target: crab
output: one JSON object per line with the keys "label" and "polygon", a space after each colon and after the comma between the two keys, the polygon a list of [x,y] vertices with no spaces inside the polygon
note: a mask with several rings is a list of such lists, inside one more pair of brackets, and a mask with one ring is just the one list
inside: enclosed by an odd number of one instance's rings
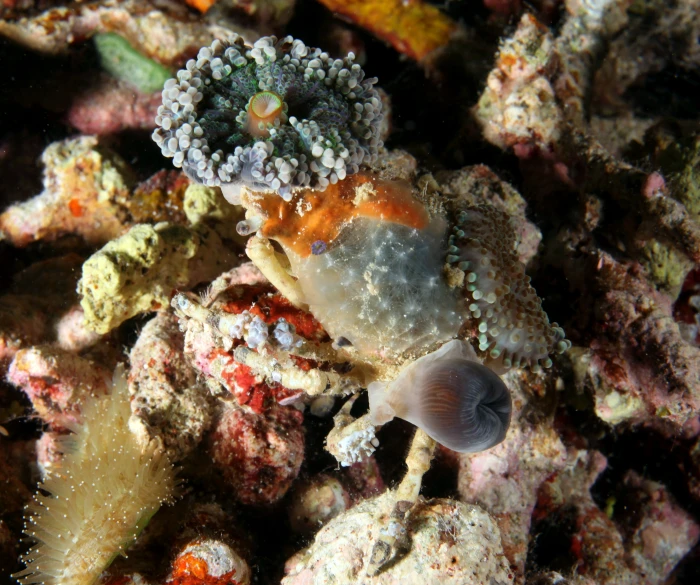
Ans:
{"label": "crab", "polygon": [[[389,383],[413,365],[454,338],[475,337],[488,360],[501,359],[498,368],[522,361],[515,350],[509,353],[489,347],[477,318],[503,329],[505,307],[494,318],[490,305],[500,296],[509,294],[510,287],[498,283],[492,269],[478,275],[456,245],[466,237],[459,225],[470,223],[465,210],[453,214],[459,218],[446,247],[447,213],[440,201],[415,191],[409,181],[383,178],[370,173],[359,173],[321,192],[307,190],[294,194],[289,202],[274,193],[260,193],[242,187],[239,201],[246,210],[246,219],[237,225],[238,234],[250,236],[245,251],[263,279],[300,314],[310,314],[322,324],[325,336],[302,336],[284,319],[260,325],[255,319],[212,307],[225,285],[215,283],[201,300],[178,293],[171,303],[178,315],[212,331],[224,351],[232,352],[233,360],[267,383],[285,387],[284,405],[300,400],[318,409],[340,397],[346,401],[334,417],[334,426],[326,440],[326,448],[343,467],[371,457],[378,445],[376,430],[385,420],[373,413],[370,395],[370,412],[355,419],[350,412],[356,397],[373,383]],[[393,492],[392,507],[380,521],[379,536],[368,553],[367,575],[375,575],[397,556],[408,512],[417,504],[423,476],[430,466],[437,442],[421,428],[417,428],[406,459],[407,473]],[[505,242],[506,251],[496,250],[490,264],[512,262],[514,237],[507,234],[496,238],[495,245]],[[477,217],[508,229],[507,220],[490,210],[476,209]],[[553,323],[548,341],[564,348],[563,332]],[[529,286],[523,272],[521,280],[510,281],[516,290]],[[528,288],[522,296],[532,305],[533,292]],[[467,239],[462,249],[473,253],[474,244]],[[472,284],[478,279],[487,289],[481,292]],[[478,358],[469,344],[464,343],[475,362]],[[516,306],[515,315],[522,320],[523,310]],[[552,364],[544,351],[545,367]]]}

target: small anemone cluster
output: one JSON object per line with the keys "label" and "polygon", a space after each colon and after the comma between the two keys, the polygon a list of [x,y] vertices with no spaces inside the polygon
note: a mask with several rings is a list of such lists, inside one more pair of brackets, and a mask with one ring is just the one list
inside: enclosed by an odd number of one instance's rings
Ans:
{"label": "small anemone cluster", "polygon": [[162,94],[163,104],[159,108],[153,137],[165,157],[172,157],[175,166],[183,168],[192,179],[209,186],[236,187],[243,184],[254,190],[275,191],[288,201],[295,186],[323,189],[358,171],[360,164],[374,162],[382,143],[379,137],[379,126],[382,119],[382,103],[373,86],[377,79],[367,79],[351,53],[343,59],[334,59],[320,49],[307,47],[303,42],[288,36],[280,40],[273,36],[260,38],[252,46],[234,34],[228,41],[215,40],[210,47],[205,47],[177,73],[177,78],[166,81]]}
{"label": "small anemone cluster", "polygon": [[465,272],[463,285],[467,307],[472,317],[477,322],[479,347],[491,360],[501,360],[505,368],[528,366],[535,372],[552,366],[549,352],[563,353],[571,346],[562,328],[555,323],[550,324],[546,312],[542,309],[541,302],[515,252],[516,240],[508,216],[494,207],[483,205],[460,210],[449,238],[447,262]]}

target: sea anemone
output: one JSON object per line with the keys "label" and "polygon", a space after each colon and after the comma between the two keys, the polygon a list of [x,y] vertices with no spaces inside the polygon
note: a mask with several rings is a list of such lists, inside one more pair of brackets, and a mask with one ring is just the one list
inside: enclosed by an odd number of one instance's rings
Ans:
{"label": "sea anemone", "polygon": [[458,333],[463,321],[458,300],[443,280],[440,261],[444,250],[443,245],[444,221],[437,216],[422,230],[393,222],[361,217],[346,226],[332,247],[320,255],[311,254],[304,258],[288,250],[288,256],[311,311],[333,337],[348,339],[359,351],[372,352],[387,350],[398,354],[408,349],[416,349],[449,339]]}
{"label": "sea anemone", "polygon": [[390,383],[372,382],[368,388],[371,415],[373,424],[381,425],[396,417],[409,421],[424,431],[431,437],[448,448],[460,452],[476,452],[488,449],[503,441],[509,426],[512,407],[510,393],[501,379],[491,370],[479,362],[472,348],[461,340],[454,340],[445,344],[438,350],[420,358],[402,370],[398,377]]}
{"label": "sea anemone", "polygon": [[118,554],[123,553],[133,542],[162,503],[172,498],[174,489],[174,469],[162,452],[159,441],[152,441],[143,447],[129,429],[128,422],[131,414],[129,394],[123,368],[119,367],[115,373],[110,393],[87,402],[82,411],[82,422],[69,425],[73,435],[67,440],[61,467],[44,481],[27,510],[28,521],[25,530],[30,537],[38,542],[23,558],[27,568],[13,576],[25,584],[41,583],[48,585],[91,585]]}
{"label": "sea anemone", "polygon": [[175,166],[183,168],[192,179],[209,186],[221,186],[226,196],[233,199],[241,183],[255,190],[275,191],[288,200],[293,187],[301,186],[322,189],[358,171],[360,164],[374,162],[381,145],[379,126],[382,118],[380,97],[373,86],[377,79],[367,79],[351,53],[343,59],[334,59],[319,49],[306,47],[304,43],[289,36],[279,40],[273,36],[260,38],[250,46],[238,34],[225,41],[215,40],[210,47],[205,47],[177,73],[177,79],[168,79],[163,88],[163,105],[159,108],[153,138],[167,157],[172,157]]}
{"label": "sea anemone", "polygon": [[555,323],[550,323],[539,298],[515,252],[516,244],[515,235],[507,215],[491,206],[483,205],[459,210],[449,241],[447,262],[464,272],[463,290],[467,308],[477,324],[477,340],[480,351],[486,352],[487,359],[500,361],[505,368],[529,366],[534,372],[552,365],[549,354],[553,352],[562,353],[571,346],[563,330]]}

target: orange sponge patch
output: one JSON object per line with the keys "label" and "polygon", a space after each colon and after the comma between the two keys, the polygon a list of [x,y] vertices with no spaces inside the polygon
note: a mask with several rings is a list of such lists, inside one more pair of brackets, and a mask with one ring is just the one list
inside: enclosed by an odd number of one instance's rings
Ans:
{"label": "orange sponge patch", "polygon": [[368,173],[359,173],[350,176],[323,191],[303,190],[287,202],[276,196],[264,196],[256,202],[267,219],[260,232],[265,236],[278,241],[302,257],[308,257],[312,252],[312,246],[319,241],[328,246],[337,238],[344,226],[357,217],[375,218],[423,230],[428,224],[430,219],[422,203],[414,198],[409,183],[401,180],[391,181],[380,179]]}

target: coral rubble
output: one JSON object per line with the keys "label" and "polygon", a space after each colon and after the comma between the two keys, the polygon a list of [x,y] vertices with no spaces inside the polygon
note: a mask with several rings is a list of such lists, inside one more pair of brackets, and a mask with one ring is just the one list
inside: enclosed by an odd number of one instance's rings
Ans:
{"label": "coral rubble", "polygon": [[303,458],[304,442],[301,424],[303,415],[296,409],[274,405],[263,415],[248,413],[239,408],[233,407],[223,408],[210,436],[209,449],[213,462],[221,471],[223,478],[228,484],[242,503],[259,505],[275,503],[286,493],[299,472]]}
{"label": "coral rubble", "polygon": [[124,231],[116,201],[128,196],[129,180],[125,163],[119,157],[97,148],[97,138],[86,136],[54,143],[41,154],[44,165],[44,191],[33,199],[8,208],[0,217],[0,227],[3,237],[18,247],[39,240],[51,240],[65,234],[78,234],[91,244],[104,244]]}
{"label": "coral rubble", "polygon": [[191,583],[229,583],[233,585],[250,585],[250,570],[246,562],[225,542],[215,539],[201,539],[190,543],[182,549],[172,563],[172,569],[166,580],[166,585],[183,585]]}
{"label": "coral rubble", "polygon": [[[160,311],[143,328],[130,353],[130,364],[129,387],[134,418],[142,422],[145,431],[150,439],[159,437],[170,460],[176,463],[188,455],[200,441],[204,433],[212,422],[213,408],[208,390],[185,358],[183,351],[184,337],[172,315]],[[132,418],[132,428],[136,426]]]}
{"label": "coral rubble", "polygon": [[167,305],[171,290],[177,287],[187,287],[212,278],[234,260],[232,255],[224,253],[226,249],[215,231],[201,225],[198,229],[164,223],[153,226],[143,224],[134,226],[124,235],[110,242],[85,262],[79,288],[82,298],[81,302],[88,327],[102,333],[106,333],[127,319],[141,312],[157,310]]}
{"label": "coral rubble", "polygon": [[[556,524],[572,527],[560,536],[570,540],[570,552],[576,573],[590,577],[600,584],[637,583],[663,583],[678,562],[695,544],[700,536],[700,526],[668,497],[662,485],[642,479],[634,471],[627,474],[609,515],[599,508],[588,493],[589,488],[606,466],[606,460],[598,451],[570,453],[567,466],[541,485],[533,518],[535,523],[534,534],[547,539],[546,532],[557,532]],[[625,501],[634,501],[635,513],[630,516],[625,508]],[[666,528],[673,525],[673,534]]]}
{"label": "coral rubble", "polygon": [[[383,583],[412,582],[418,574],[427,582],[474,584],[489,582],[508,584],[512,579],[503,555],[498,528],[488,515],[477,507],[450,500],[437,500],[419,505],[411,515],[405,537],[409,551],[378,576],[361,579],[366,583]],[[366,528],[373,525],[376,518],[388,513],[389,501],[385,495],[366,501],[333,519],[316,536],[313,543],[288,561],[283,585],[302,583],[321,584],[331,582],[346,584],[356,583],[358,576],[364,573],[368,562],[367,553],[378,534]]]}
{"label": "coral rubble", "polygon": [[94,84],[86,88],[84,92],[74,100],[66,115],[67,121],[75,128],[83,134],[90,135],[108,135],[127,130],[151,129],[155,128],[155,115],[161,102],[160,93],[144,94],[140,92],[136,92],[126,84],[109,77],[101,76]]}
{"label": "coral rubble", "polygon": [[351,498],[343,483],[336,477],[323,474],[298,484],[291,495],[291,502],[288,509],[290,525],[294,531],[304,534],[312,534],[320,527],[349,508],[351,504]]}
{"label": "coral rubble", "polygon": [[566,463],[566,449],[553,427],[551,420],[529,421],[525,415],[530,398],[522,389],[528,385],[528,380],[512,372],[505,379],[512,391],[514,407],[513,419],[507,440],[490,450],[480,453],[459,455],[458,490],[463,501],[480,506],[491,514],[501,531],[504,553],[519,584],[523,582],[527,557],[531,519],[537,500],[536,494],[539,487],[554,473],[563,469]]}
{"label": "coral rubble", "polygon": [[115,33],[120,35],[139,53],[166,66],[181,63],[193,48],[206,45],[218,36],[247,30],[229,20],[223,25],[211,24],[193,17],[176,4],[160,4],[147,0],[118,0],[114,2],[99,2],[84,4],[50,5],[44,10],[35,10],[33,6],[28,10],[8,15],[0,20],[0,34],[28,48],[48,54],[63,54],[78,42],[97,33]]}
{"label": "coral rubble", "polygon": [[9,362],[18,350],[35,345],[58,342],[66,349],[76,343],[83,347],[91,345],[98,338],[85,332],[78,306],[79,299],[75,293],[77,274],[83,259],[78,254],[69,254],[61,257],[48,259],[31,265],[15,275],[5,294],[0,297],[0,361]]}
{"label": "coral rubble", "polygon": [[[0,93],[0,450],[0,564],[23,583],[95,585],[221,585],[431,583],[542,585],[688,585],[697,583],[700,537],[700,150],[698,0],[485,0],[478,2],[419,0],[6,0],[0,3],[0,60],[6,82]],[[22,507],[27,504],[26,537],[22,540]]]}
{"label": "coral rubble", "polygon": [[74,427],[81,419],[81,411],[86,401],[96,395],[107,393],[108,370],[95,361],[84,358],[71,352],[48,346],[35,346],[17,352],[8,370],[7,377],[8,381],[21,388],[31,400],[34,409],[44,422],[57,429]]}
{"label": "coral rubble", "polygon": [[697,384],[700,349],[685,341],[672,315],[671,299],[663,293],[655,290],[632,268],[619,263],[609,256],[601,254],[597,261],[597,281],[601,286],[598,304],[600,313],[606,315],[606,321],[595,324],[601,333],[592,344],[588,352],[574,354],[576,379],[578,387],[592,394],[595,404],[596,414],[605,421],[615,425],[625,421],[638,424],[642,422],[675,432],[696,419],[700,404]]}
{"label": "coral rubble", "polygon": [[546,73],[552,69],[553,51],[553,40],[550,31],[531,15],[524,15],[514,35],[502,43],[494,70],[489,75],[486,87],[475,109],[475,117],[483,127],[483,134],[485,138],[503,148],[517,147],[521,149],[527,146],[535,147],[545,151],[550,150],[559,138],[562,117],[557,105],[555,93]]}

